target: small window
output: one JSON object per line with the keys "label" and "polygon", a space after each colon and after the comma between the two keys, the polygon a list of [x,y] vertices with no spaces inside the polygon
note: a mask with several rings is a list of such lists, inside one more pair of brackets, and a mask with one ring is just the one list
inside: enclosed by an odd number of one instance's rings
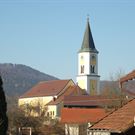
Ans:
{"label": "small window", "polygon": [[83,60],[83,56],[81,56],[82,61]]}
{"label": "small window", "polygon": [[95,73],[95,66],[93,65],[91,65],[91,73]]}
{"label": "small window", "polygon": [[84,65],[82,65],[81,68],[81,73],[84,73]]}

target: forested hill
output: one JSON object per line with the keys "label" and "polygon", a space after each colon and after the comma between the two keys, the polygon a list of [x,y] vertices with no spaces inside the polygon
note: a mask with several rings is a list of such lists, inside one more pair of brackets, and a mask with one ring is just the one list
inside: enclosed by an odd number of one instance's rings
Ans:
{"label": "forested hill", "polygon": [[7,64],[0,64],[0,73],[2,77],[4,84],[4,90],[8,96],[15,96],[20,95],[25,92],[36,84],[41,81],[54,80],[58,79],[58,78],[51,76],[47,74],[41,72],[30,67],[24,65],[18,64],[9,64],[5,63]]}

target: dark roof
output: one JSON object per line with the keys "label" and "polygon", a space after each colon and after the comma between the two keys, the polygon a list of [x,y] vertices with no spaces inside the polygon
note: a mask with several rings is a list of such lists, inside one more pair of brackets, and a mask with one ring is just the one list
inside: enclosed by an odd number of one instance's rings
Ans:
{"label": "dark roof", "polygon": [[132,127],[133,127],[133,122],[135,115],[135,99],[129,102],[121,108],[108,115],[108,116],[104,118],[100,121],[94,125],[90,128],[88,129],[93,130],[105,130],[113,133],[113,132],[117,133],[121,133],[126,131]]}
{"label": "dark roof", "polygon": [[80,96],[65,96],[64,100],[64,104],[65,108],[67,105],[68,107],[73,106],[90,106],[88,107],[93,106],[103,106],[108,105],[114,101],[118,101],[118,99],[114,98],[111,99],[103,96],[95,96],[84,95]]}
{"label": "dark roof", "polygon": [[85,90],[80,88],[79,86],[76,85],[72,86],[71,86],[66,89],[61,95],[56,98],[55,98],[46,105],[54,105],[58,104],[63,101],[65,96],[73,96],[77,95],[75,96],[79,95],[77,96],[82,95],[86,95],[87,94]]}
{"label": "dark roof", "polygon": [[45,96],[54,96],[59,94],[67,85],[71,80],[56,80],[52,81],[47,81],[41,82],[36,85],[28,91],[21,96],[19,97],[22,98],[36,97]]}
{"label": "dark roof", "polygon": [[61,112],[61,122],[64,123],[78,123],[76,124],[83,123],[87,123],[89,122],[94,123],[96,122],[107,115],[109,113],[106,113],[105,109],[95,108],[97,109],[93,108],[92,109],[80,108],[63,108]]}
{"label": "dark roof", "polygon": [[89,21],[87,18],[87,23],[85,32],[83,40],[82,46],[79,52],[93,52],[98,53],[98,52],[95,47],[92,35],[89,23]]}

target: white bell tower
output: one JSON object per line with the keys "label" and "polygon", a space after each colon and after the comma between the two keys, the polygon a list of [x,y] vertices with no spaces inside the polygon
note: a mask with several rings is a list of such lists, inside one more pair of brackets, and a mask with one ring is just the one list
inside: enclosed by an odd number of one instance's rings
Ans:
{"label": "white bell tower", "polygon": [[77,82],[79,86],[83,89],[84,89],[91,95],[96,95],[100,94],[99,87],[100,80],[100,76],[98,74],[98,51],[96,50],[92,36],[91,29],[90,31],[89,19],[87,19],[87,24],[83,40],[82,46],[78,53],[78,71]]}

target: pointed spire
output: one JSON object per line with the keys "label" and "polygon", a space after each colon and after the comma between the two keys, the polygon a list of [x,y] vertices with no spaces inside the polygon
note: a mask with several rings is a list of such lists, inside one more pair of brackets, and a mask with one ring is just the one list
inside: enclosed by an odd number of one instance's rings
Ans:
{"label": "pointed spire", "polygon": [[89,17],[87,17],[87,23],[85,32],[83,40],[82,46],[80,50],[80,52],[93,52],[98,53],[98,52],[95,47],[92,35],[90,28],[89,21]]}

